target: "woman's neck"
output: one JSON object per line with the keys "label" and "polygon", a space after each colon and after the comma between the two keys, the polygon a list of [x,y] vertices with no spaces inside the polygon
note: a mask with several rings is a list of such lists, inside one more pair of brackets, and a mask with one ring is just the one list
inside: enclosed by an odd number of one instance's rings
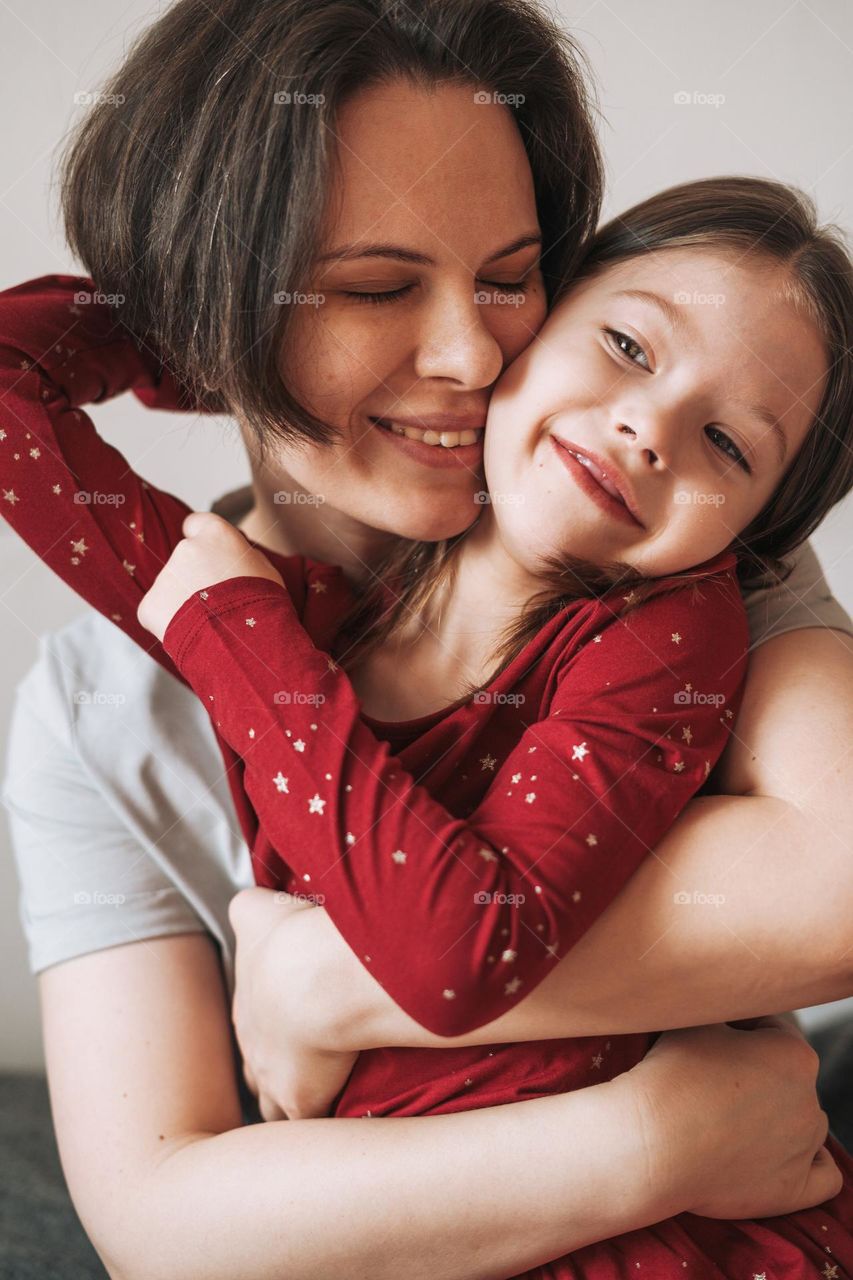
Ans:
{"label": "woman's neck", "polygon": [[273,486],[254,475],[252,485],[255,506],[237,524],[244,534],[260,545],[283,555],[302,555],[317,561],[341,566],[347,578],[357,584],[368,583],[375,566],[396,540],[394,535],[371,528],[316,499],[285,474],[279,473]]}

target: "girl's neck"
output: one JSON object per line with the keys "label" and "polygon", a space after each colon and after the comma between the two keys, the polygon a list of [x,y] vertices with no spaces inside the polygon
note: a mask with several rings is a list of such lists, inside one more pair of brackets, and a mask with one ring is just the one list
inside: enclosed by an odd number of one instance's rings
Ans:
{"label": "girl's neck", "polygon": [[454,570],[427,606],[423,635],[425,644],[444,656],[449,666],[456,664],[463,682],[476,684],[485,681],[494,665],[494,652],[509,626],[518,618],[524,607],[543,585],[510,556],[499,537],[490,510],[487,506],[477,522],[459,545]]}

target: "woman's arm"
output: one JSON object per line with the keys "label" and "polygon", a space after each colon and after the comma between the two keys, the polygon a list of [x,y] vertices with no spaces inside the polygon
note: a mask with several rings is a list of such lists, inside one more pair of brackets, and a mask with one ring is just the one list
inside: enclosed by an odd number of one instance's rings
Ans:
{"label": "woman's arm", "polygon": [[62,1161],[74,1203],[113,1280],[276,1280],[339,1274],[363,1280],[475,1280],[512,1275],[566,1252],[688,1209],[716,1217],[763,1216],[819,1203],[837,1192],[841,1175],[825,1151],[826,1121],[814,1097],[815,1054],[788,1029],[770,1027],[751,1033],[711,1027],[662,1037],[642,1064],[615,1081],[566,1095],[456,1115],[421,1118],[284,1122],[241,1128],[224,995],[215,950],[205,936],[192,935],[116,947],[50,968],[39,978],[52,1106]]}
{"label": "woman's arm", "polygon": [[[278,888],[289,864],[307,893],[322,893],[335,925],[392,998],[420,1023],[441,1036],[461,1035],[502,1015],[538,984],[606,907],[704,780],[723,749],[733,718],[745,663],[746,624],[736,586],[724,572],[708,578],[703,593],[689,588],[658,593],[626,620],[614,616],[594,635],[584,634],[567,653],[547,705],[518,737],[495,747],[494,778],[481,802],[463,819],[414,781],[427,767],[426,757],[394,757],[363,722],[351,683],[306,636],[284,590],[274,582],[224,573],[207,588],[195,591],[175,613],[163,635],[164,648],[215,720],[217,730],[245,760],[245,786],[266,838],[253,849],[257,882]],[[177,551],[163,577],[192,578],[197,556],[194,544],[206,537],[198,514],[196,532]],[[714,691],[715,697],[683,703],[685,687]],[[408,964],[414,934],[420,951],[417,969]],[[227,527],[212,533],[225,545],[236,533]]]}

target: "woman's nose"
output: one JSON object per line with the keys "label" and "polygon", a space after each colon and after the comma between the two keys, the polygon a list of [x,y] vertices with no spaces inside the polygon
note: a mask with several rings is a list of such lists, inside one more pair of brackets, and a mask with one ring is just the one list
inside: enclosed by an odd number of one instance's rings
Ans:
{"label": "woman's nose", "polygon": [[415,355],[415,373],[420,378],[447,378],[469,387],[478,388],[489,386],[497,380],[504,366],[504,355],[499,343],[487,326],[487,304],[477,303],[473,294],[467,299],[437,301],[425,316]]}

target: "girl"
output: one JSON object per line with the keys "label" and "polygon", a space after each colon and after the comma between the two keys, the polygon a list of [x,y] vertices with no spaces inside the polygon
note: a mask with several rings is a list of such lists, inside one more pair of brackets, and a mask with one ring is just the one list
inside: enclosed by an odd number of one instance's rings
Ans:
{"label": "girl", "polygon": [[[431,565],[398,563],[394,577],[341,622],[341,574],[313,562],[290,560],[281,575],[217,518],[198,514],[139,611],[245,764],[245,787],[262,826],[253,850],[258,882],[316,895],[366,967],[405,1011],[439,1036],[459,1035],[493,1020],[531,989],[599,914],[712,769],[737,711],[745,666],[746,630],[736,579],[774,570],[852,485],[848,435],[853,396],[850,356],[853,274],[840,243],[816,227],[805,199],[775,183],[725,178],[672,188],[605,226],[535,342],[504,376],[489,407],[485,461],[490,497],[470,533],[439,549]],[[336,1115],[412,1114],[492,1105],[613,1077],[640,1059],[651,1035],[436,1051],[378,1050],[362,1054],[336,1102]],[[541,1274],[604,1277],[648,1267],[655,1276],[792,1272],[834,1274],[853,1265],[853,1167],[838,1149],[848,1182],[829,1205],[766,1224],[723,1225],[684,1217],[576,1252]],[[327,630],[330,659],[305,634],[300,618],[310,617],[314,639]]]}

